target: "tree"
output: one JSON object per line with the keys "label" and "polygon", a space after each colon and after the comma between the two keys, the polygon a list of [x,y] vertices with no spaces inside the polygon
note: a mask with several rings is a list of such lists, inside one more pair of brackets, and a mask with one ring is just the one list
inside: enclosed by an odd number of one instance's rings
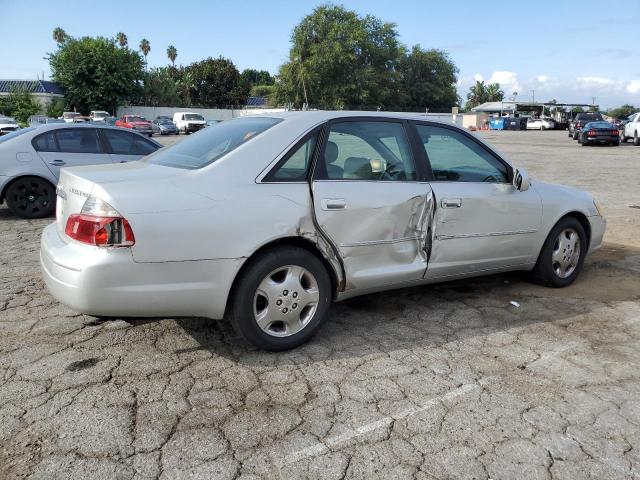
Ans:
{"label": "tree", "polygon": [[458,69],[445,52],[438,50],[424,50],[417,44],[410,52],[402,57],[399,63],[398,70],[401,77],[399,106],[403,108],[421,109],[428,108],[432,111],[446,111],[458,103],[458,98],[456,87]]}
{"label": "tree", "polygon": [[79,39],[69,38],[55,53],[48,55],[53,80],[66,90],[65,96],[68,106],[85,113],[91,110],[104,110],[115,111],[118,106],[136,97],[139,91],[143,77],[142,60],[138,53],[127,48],[118,48],[115,39],[84,37]]}
{"label": "tree", "polygon": [[176,60],[178,54],[177,51],[176,47],[172,45],[170,45],[167,49],[167,55],[173,67],[175,64],[175,58]]}
{"label": "tree", "polygon": [[66,33],[61,27],[58,27],[53,30],[53,34],[52,35],[54,40],[59,44],[61,44],[65,42],[67,38],[68,37]]}
{"label": "tree", "polygon": [[628,117],[632,114],[638,111],[639,109],[629,104],[625,104],[621,106],[607,111],[607,115],[614,118],[623,119]]}
{"label": "tree", "polygon": [[483,81],[476,81],[476,84],[471,87],[467,96],[467,102],[465,108],[467,111],[479,105],[488,102],[493,102],[502,101],[504,97],[504,93],[500,88],[500,83],[493,83],[488,85]]}
{"label": "tree", "polygon": [[180,91],[177,76],[178,71],[172,67],[161,67],[152,69],[145,75],[144,84],[143,97],[145,105],[158,106],[180,106]]}
{"label": "tree", "polygon": [[20,123],[25,124],[30,116],[40,113],[43,110],[41,104],[36,101],[31,93],[25,90],[15,90],[5,97],[0,97],[0,109],[5,115],[13,117]]}
{"label": "tree", "polygon": [[242,81],[246,83],[252,87],[256,85],[275,85],[275,79],[268,71],[264,70],[248,69],[242,70],[241,77]]}
{"label": "tree", "polygon": [[231,60],[221,57],[214,59],[210,57],[199,62],[194,62],[186,67],[185,71],[190,74],[192,80],[191,97],[194,104],[207,107],[233,105],[245,105],[249,91],[249,87],[241,82],[240,74]]}
{"label": "tree", "polygon": [[147,61],[147,56],[150,51],[151,51],[150,42],[145,38],[143,38],[140,42],[140,43],[139,47],[142,52],[144,56],[144,59],[145,67],[146,69]]}
{"label": "tree", "polygon": [[118,32],[116,36],[116,39],[120,47],[123,48],[127,47],[128,43],[128,40],[127,35],[122,32]]}
{"label": "tree", "polygon": [[56,118],[60,117],[65,110],[65,101],[62,99],[56,99],[51,102],[46,108],[46,115],[52,118]]}
{"label": "tree", "polygon": [[280,101],[301,105],[306,102],[321,108],[341,108],[351,105],[385,106],[397,103],[397,64],[402,51],[395,26],[370,15],[362,17],[355,12],[347,10],[343,6],[322,5],[307,16],[294,28],[291,39],[292,43],[288,62],[281,66],[279,73],[278,96]]}

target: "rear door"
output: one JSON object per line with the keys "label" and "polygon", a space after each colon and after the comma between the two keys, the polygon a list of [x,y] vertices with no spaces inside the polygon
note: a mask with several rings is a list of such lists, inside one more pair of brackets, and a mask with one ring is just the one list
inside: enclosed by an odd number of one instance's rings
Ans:
{"label": "rear door", "polygon": [[114,129],[102,129],[100,132],[104,139],[111,158],[114,163],[124,163],[137,160],[156,151],[159,147],[153,142],[137,134],[126,131]]}
{"label": "rear door", "polygon": [[96,128],[76,127],[51,130],[36,137],[31,141],[38,154],[56,178],[60,177],[60,168],[96,164],[106,164],[112,162],[110,155],[104,150]]}
{"label": "rear door", "polygon": [[542,208],[541,198],[533,187],[523,192],[511,184],[512,172],[510,166],[470,135],[448,126],[429,123],[417,123],[416,129],[420,143],[432,172],[431,186],[435,197],[435,212],[433,249],[427,273],[428,278],[462,275],[489,270],[526,264],[535,259],[534,237],[541,224]]}
{"label": "rear door", "polygon": [[353,119],[334,120],[327,125],[325,139],[319,154],[312,183],[314,209],[317,225],[334,246],[342,262],[346,275],[346,289],[373,290],[381,287],[419,280],[423,277],[428,261],[428,246],[427,234],[433,206],[430,186],[423,180],[424,170],[417,165],[413,156],[406,122],[390,119]]}

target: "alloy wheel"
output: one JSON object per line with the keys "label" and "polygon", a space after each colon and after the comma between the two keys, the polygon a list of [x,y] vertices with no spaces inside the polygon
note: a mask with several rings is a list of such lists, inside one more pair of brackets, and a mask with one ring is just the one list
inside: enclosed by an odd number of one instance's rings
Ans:
{"label": "alloy wheel", "polygon": [[558,277],[563,279],[571,276],[577,267],[580,257],[581,251],[580,238],[577,232],[572,228],[567,228],[562,230],[556,239],[552,253],[552,267],[554,272]]}
{"label": "alloy wheel", "polygon": [[269,335],[277,337],[286,337],[296,334],[307,326],[317,312],[320,294],[317,280],[311,272],[305,268],[297,265],[288,265],[279,268],[268,274],[258,285],[253,302],[254,319],[260,328]]}
{"label": "alloy wheel", "polygon": [[52,203],[55,199],[53,189],[47,184],[37,179],[19,179],[12,186],[9,193],[11,206],[19,213],[29,218],[37,217],[50,209]]}

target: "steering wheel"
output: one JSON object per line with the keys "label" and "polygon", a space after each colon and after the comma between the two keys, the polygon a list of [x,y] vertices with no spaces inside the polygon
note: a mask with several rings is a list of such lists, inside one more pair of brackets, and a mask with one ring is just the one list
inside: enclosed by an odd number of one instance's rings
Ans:
{"label": "steering wheel", "polygon": [[482,179],[482,182],[486,182],[497,183],[498,181],[498,179],[493,175],[488,175]]}

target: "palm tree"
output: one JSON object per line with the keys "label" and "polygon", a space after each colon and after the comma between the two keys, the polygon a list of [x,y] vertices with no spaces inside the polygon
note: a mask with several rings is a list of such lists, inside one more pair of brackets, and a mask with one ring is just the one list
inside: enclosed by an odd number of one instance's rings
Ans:
{"label": "palm tree", "polygon": [[118,32],[116,36],[117,41],[121,48],[123,48],[127,46],[128,44],[128,40],[127,35],[122,32]]}
{"label": "palm tree", "polygon": [[485,91],[486,97],[485,101],[492,102],[499,101],[503,100],[504,96],[504,92],[500,88],[500,83],[493,83],[488,85],[487,86]]}
{"label": "palm tree", "polygon": [[146,70],[147,60],[147,56],[151,49],[149,41],[145,38],[144,38],[140,41],[140,45],[139,47],[143,54],[145,58],[145,68]]}
{"label": "palm tree", "polygon": [[167,55],[172,64],[172,66],[176,66],[174,64],[178,54],[176,49],[175,46],[171,45],[167,48]]}
{"label": "palm tree", "polygon": [[59,44],[61,44],[65,42],[67,38],[67,34],[66,33],[62,28],[58,27],[53,30],[53,39]]}
{"label": "palm tree", "polygon": [[485,102],[487,97],[487,88],[484,81],[476,81],[476,84],[471,87],[467,96],[467,104],[466,108],[470,109]]}

